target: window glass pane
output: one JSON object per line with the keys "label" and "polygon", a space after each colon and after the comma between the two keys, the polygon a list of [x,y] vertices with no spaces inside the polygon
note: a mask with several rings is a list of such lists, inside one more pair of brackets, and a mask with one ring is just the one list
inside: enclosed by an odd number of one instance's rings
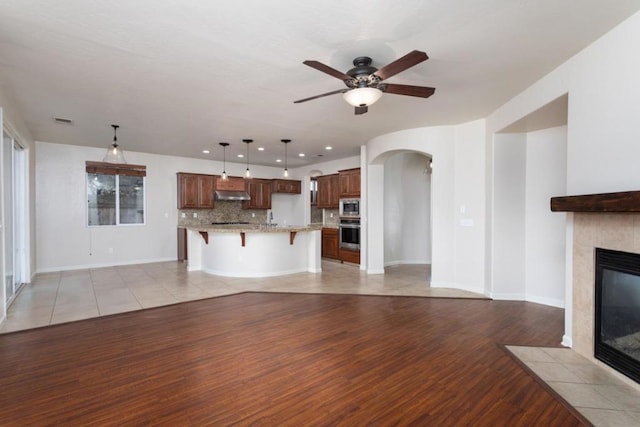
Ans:
{"label": "window glass pane", "polygon": [[119,175],[119,191],[120,213],[120,224],[140,224],[144,223],[144,177],[134,176]]}
{"label": "window glass pane", "polygon": [[88,214],[88,225],[116,225],[116,175],[95,174],[87,173],[87,180]]}

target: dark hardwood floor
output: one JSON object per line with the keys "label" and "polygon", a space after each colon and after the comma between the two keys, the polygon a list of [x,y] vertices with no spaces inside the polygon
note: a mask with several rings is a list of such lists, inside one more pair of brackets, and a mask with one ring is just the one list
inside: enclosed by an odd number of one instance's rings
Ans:
{"label": "dark hardwood floor", "polygon": [[338,295],[247,293],[80,321],[0,336],[0,425],[259,425],[263,426],[312,425],[530,426],[535,425],[574,426],[582,423],[515,362],[499,344],[558,346],[563,328],[563,310],[534,304],[504,301]]}

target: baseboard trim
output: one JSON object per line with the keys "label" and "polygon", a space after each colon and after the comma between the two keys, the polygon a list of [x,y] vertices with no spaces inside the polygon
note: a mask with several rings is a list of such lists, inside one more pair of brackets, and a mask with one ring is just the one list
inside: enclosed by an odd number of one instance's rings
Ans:
{"label": "baseboard trim", "polygon": [[562,346],[572,348],[572,338],[566,335],[563,335],[561,343]]}
{"label": "baseboard trim", "polygon": [[176,261],[177,263],[177,258],[160,258],[156,259],[149,259],[129,261],[112,263],[101,263],[81,265],[69,266],[64,266],[45,268],[38,268],[36,274],[48,273],[53,272],[69,271],[110,267],[131,265],[140,264],[147,264],[154,263]]}
{"label": "baseboard trim", "polygon": [[258,278],[271,277],[282,276],[300,273],[305,272],[309,272],[309,269],[297,269],[282,271],[278,271],[266,273],[251,273],[247,274],[243,273],[231,274],[225,271],[220,271],[206,268],[202,268],[200,271],[213,275],[223,277],[248,278]]}
{"label": "baseboard trim", "polygon": [[565,308],[565,306],[564,301],[552,298],[541,297],[535,296],[527,296],[526,301],[559,308]]}

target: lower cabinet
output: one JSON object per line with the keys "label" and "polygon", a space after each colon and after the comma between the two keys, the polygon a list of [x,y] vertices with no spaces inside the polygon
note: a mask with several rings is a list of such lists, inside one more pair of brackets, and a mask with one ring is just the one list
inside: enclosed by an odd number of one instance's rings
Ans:
{"label": "lower cabinet", "polygon": [[338,228],[322,228],[321,234],[322,238],[322,247],[321,254],[323,258],[339,259],[339,245]]}
{"label": "lower cabinet", "polygon": [[339,248],[339,254],[340,260],[344,262],[344,261],[356,264],[360,264],[360,251],[357,251]]}

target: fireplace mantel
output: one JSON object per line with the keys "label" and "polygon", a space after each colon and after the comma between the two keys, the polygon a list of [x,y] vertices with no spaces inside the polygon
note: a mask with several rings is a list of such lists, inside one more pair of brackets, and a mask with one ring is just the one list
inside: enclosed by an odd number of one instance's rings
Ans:
{"label": "fireplace mantel", "polygon": [[550,206],[552,212],[574,212],[611,213],[640,212],[640,191],[628,191],[624,192],[606,193],[585,195],[554,197],[551,198]]}

